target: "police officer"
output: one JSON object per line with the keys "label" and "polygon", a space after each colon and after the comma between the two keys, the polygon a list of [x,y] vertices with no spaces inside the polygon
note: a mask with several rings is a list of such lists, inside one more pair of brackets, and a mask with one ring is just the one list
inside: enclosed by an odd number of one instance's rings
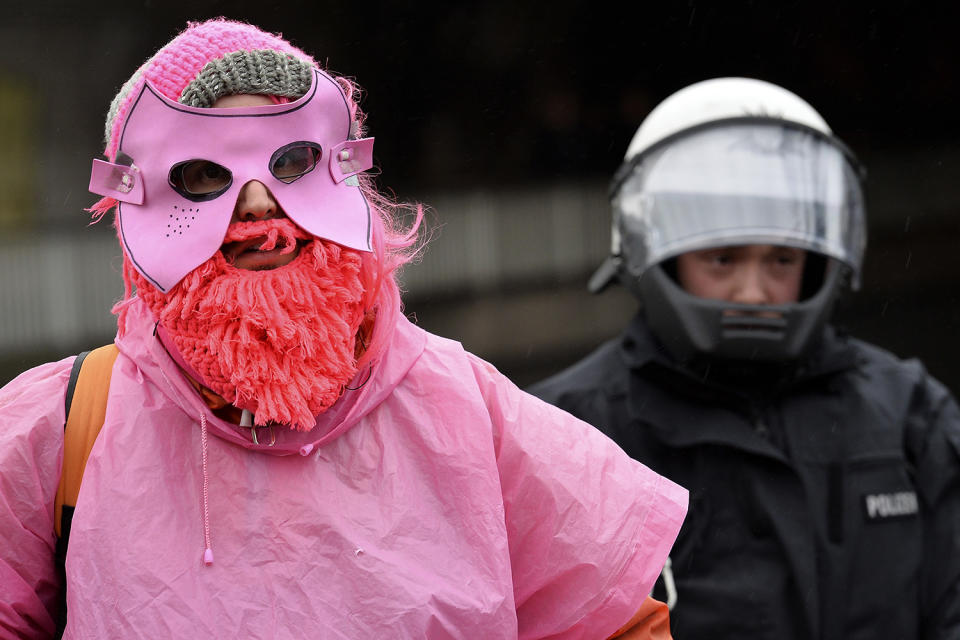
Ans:
{"label": "police officer", "polygon": [[723,78],[696,83],[670,96],[650,113],[636,133],[612,185],[612,253],[589,283],[595,293],[617,280],[639,298],[640,310],[625,331],[572,367],[533,387],[532,392],[589,422],[618,442],[629,454],[691,490],[690,511],[653,595],[670,602],[672,631],[677,638],[871,638],[959,638],[960,627],[960,413],[950,393],[915,360],[906,361],[835,330],[828,322],[833,302],[845,288],[858,286],[865,243],[865,210],[859,163],[812,106],[783,88],[753,79]]}

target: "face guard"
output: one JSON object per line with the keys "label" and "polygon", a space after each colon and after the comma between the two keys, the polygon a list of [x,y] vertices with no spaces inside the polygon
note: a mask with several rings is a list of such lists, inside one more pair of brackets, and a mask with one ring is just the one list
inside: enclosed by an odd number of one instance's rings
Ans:
{"label": "face guard", "polygon": [[856,287],[865,244],[865,209],[858,171],[852,156],[840,142],[807,128],[775,121],[719,123],[684,134],[653,149],[628,165],[613,202],[625,267],[630,276],[640,278],[648,268],[680,254],[701,249],[754,244],[782,245],[807,250],[833,258],[851,269]]}
{"label": "face guard", "polygon": [[354,175],[371,167],[373,138],[350,140],[352,120],[343,90],[331,77],[315,68],[311,87],[304,96],[292,103],[240,108],[193,108],[171,101],[145,82],[121,132],[118,156],[132,159],[130,166],[94,160],[89,191],[118,200],[118,224],[123,245],[135,268],[164,294],[186,275],[220,250],[242,186],[255,179],[269,188],[281,209],[300,227],[315,236],[361,251],[371,251],[371,213]]}
{"label": "face guard", "polygon": [[686,291],[659,265],[652,266],[634,286],[644,303],[644,312],[651,329],[677,359],[685,361],[702,354],[727,360],[762,362],[783,362],[798,359],[817,338],[820,330],[828,320],[837,296],[842,287],[845,270],[833,260],[827,262],[823,283],[812,296],[791,304],[775,305],[746,305],[694,296]]}

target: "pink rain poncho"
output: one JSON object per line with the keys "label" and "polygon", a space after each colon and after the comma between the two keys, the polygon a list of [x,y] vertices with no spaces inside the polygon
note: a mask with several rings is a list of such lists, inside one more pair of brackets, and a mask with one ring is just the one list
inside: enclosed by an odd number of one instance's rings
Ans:
{"label": "pink rain poncho", "polygon": [[[75,513],[67,561],[68,638],[606,638],[635,614],[659,573],[686,511],[687,491],[632,460],[595,429],[520,391],[488,364],[464,351],[460,344],[433,336],[400,319],[384,355],[360,389],[349,391],[309,433],[277,430],[274,447],[267,429],[259,429],[259,446],[251,442],[250,430],[217,419],[157,341],[145,307],[137,300],[130,308],[127,333],[116,341],[121,352],[114,367],[105,422],[87,463]],[[61,585],[54,569],[54,502],[62,455],[64,395],[72,358],[24,372],[0,393],[0,637],[49,637],[53,632],[52,604]],[[216,557],[212,565],[202,563],[206,536]]]}

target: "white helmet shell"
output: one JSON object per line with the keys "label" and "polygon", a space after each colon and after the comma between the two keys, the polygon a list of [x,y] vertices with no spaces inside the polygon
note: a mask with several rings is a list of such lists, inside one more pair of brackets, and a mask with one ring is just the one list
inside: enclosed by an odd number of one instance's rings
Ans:
{"label": "white helmet shell", "polygon": [[702,125],[722,120],[749,117],[770,118],[799,124],[831,136],[832,131],[825,121],[808,103],[792,92],[771,83],[755,79],[734,77],[725,77],[698,82],[676,92],[659,104],[645,119],[630,142],[625,156],[627,160],[646,151],[654,145],[680,132]]}

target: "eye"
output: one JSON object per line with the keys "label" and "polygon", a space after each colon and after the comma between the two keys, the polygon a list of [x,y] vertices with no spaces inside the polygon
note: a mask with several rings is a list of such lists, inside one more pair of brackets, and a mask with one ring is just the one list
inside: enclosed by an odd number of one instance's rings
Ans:
{"label": "eye", "polygon": [[274,177],[285,183],[291,183],[314,169],[322,156],[322,149],[317,143],[302,141],[292,143],[280,148],[272,155],[269,168]]}
{"label": "eye", "polygon": [[176,191],[188,199],[194,201],[202,201],[214,199],[227,190],[232,183],[232,174],[228,169],[214,162],[205,160],[191,160],[176,164],[171,168],[169,176],[169,183]]}
{"label": "eye", "polygon": [[732,265],[734,261],[734,255],[728,250],[708,250],[699,254],[700,259],[705,263],[711,267],[718,268],[726,267]]}

